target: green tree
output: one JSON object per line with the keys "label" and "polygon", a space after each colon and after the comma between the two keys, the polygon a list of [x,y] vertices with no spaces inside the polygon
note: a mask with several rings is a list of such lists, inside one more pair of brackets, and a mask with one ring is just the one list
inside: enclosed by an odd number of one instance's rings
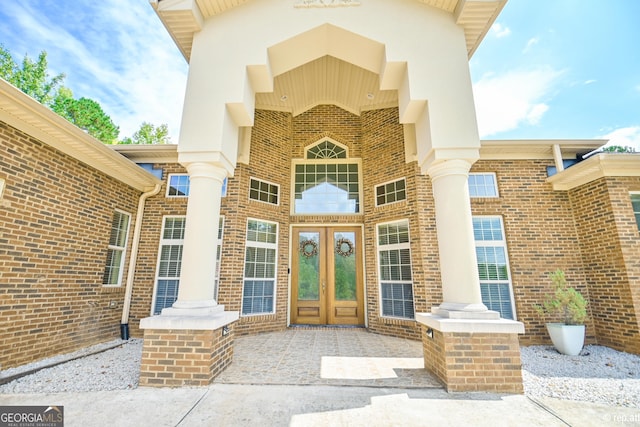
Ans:
{"label": "green tree", "polygon": [[119,132],[119,127],[114,124],[110,117],[103,110],[99,103],[93,100],[84,97],[77,99],[73,98],[71,90],[65,88],[60,90],[57,96],[51,105],[52,110],[105,144],[112,144],[116,143]]}
{"label": "green tree", "polygon": [[102,142],[109,144],[115,143],[118,137],[119,129],[96,101],[86,98],[74,99],[72,91],[62,85],[65,75],[61,73],[51,78],[48,72],[47,52],[43,50],[39,55],[37,61],[33,61],[26,54],[20,66],[14,59],[10,53],[0,44],[0,76],[13,85],[42,104],[48,106],[55,112],[68,120]]}
{"label": "green tree", "polygon": [[635,151],[636,150],[632,147],[628,146],[610,145],[612,146],[607,146],[602,148],[602,151],[605,152],[626,153],[634,153]]}
{"label": "green tree", "polygon": [[11,54],[5,49],[3,45],[0,45],[0,77],[1,77],[25,93],[44,105],[48,105],[53,101],[57,94],[58,88],[62,83],[65,77],[65,74],[59,74],[50,78],[47,68],[48,68],[47,55],[46,51],[42,51],[35,62],[25,55],[21,67],[15,62]]}
{"label": "green tree", "polygon": [[121,144],[167,144],[171,143],[170,138],[168,135],[168,127],[166,124],[162,124],[156,127],[152,124],[147,122],[143,122],[138,131],[135,132],[131,138],[127,137],[118,143]]}

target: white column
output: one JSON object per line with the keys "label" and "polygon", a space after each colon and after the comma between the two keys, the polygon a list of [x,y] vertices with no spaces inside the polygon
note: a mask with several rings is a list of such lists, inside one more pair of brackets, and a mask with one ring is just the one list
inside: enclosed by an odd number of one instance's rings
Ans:
{"label": "white column", "polygon": [[468,186],[468,173],[472,164],[465,160],[457,159],[443,161],[430,166],[427,171],[431,178],[435,203],[436,223],[439,251],[443,298],[443,302],[439,307],[436,314],[448,316],[448,312],[467,312],[471,315],[464,317],[472,317],[476,314],[488,311],[486,306],[482,303],[475,250],[471,209]]}
{"label": "white column", "polygon": [[216,267],[216,257],[222,188],[223,182],[227,175],[226,168],[205,162],[194,162],[186,165],[190,178],[190,189],[188,201],[179,290],[177,301],[173,304],[173,309],[184,309],[213,307],[218,305],[213,298]]}

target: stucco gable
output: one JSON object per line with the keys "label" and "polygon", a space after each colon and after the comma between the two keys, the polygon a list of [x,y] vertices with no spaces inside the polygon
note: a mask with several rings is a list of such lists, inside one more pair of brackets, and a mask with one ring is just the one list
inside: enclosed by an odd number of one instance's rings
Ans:
{"label": "stucco gable", "polygon": [[[235,8],[249,6],[254,0],[149,0],[152,6],[156,12],[187,61],[190,61],[192,45],[195,34],[201,30],[204,21]],[[464,31],[468,56],[471,57],[508,0],[413,0],[416,2],[451,14],[455,21]],[[367,0],[360,1],[352,0],[290,0],[291,8],[363,7]],[[385,0],[392,3],[398,0]]]}

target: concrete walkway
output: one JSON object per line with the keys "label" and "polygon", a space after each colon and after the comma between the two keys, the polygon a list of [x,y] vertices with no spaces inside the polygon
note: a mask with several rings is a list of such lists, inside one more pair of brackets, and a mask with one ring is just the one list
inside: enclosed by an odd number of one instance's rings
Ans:
{"label": "concrete walkway", "polygon": [[640,410],[558,400],[549,398],[533,400],[521,395],[502,395],[486,393],[446,393],[420,365],[422,354],[421,343],[383,336],[356,329],[291,329],[284,332],[237,338],[233,365],[209,387],[168,389],[140,388],[129,390],[76,393],[0,395],[0,405],[21,405],[64,406],[65,427],[82,426],[352,426],[620,426],[640,425]]}

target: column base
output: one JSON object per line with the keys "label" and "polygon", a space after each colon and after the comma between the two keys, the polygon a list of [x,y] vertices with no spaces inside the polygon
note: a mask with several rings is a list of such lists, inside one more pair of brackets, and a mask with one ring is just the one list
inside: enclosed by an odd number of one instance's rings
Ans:
{"label": "column base", "polygon": [[524,392],[522,378],[520,352],[518,334],[524,333],[524,325],[520,322],[503,319],[490,319],[486,320],[453,318],[448,318],[426,313],[416,313],[416,319],[421,325],[425,367],[441,381],[449,392],[460,392],[479,391],[520,394]]}
{"label": "column base", "polygon": [[233,361],[233,325],[239,318],[238,312],[225,312],[223,306],[216,306],[215,312],[202,315],[202,309],[174,309],[157,316],[141,319],[140,328],[144,330],[144,339],[140,375],[140,385],[158,387],[207,386]]}
{"label": "column base", "polygon": [[489,310],[483,305],[480,306],[476,305],[450,304],[444,304],[444,303],[439,306],[432,308],[432,315],[444,318],[458,319],[495,320],[500,319],[500,314],[496,311]]}

